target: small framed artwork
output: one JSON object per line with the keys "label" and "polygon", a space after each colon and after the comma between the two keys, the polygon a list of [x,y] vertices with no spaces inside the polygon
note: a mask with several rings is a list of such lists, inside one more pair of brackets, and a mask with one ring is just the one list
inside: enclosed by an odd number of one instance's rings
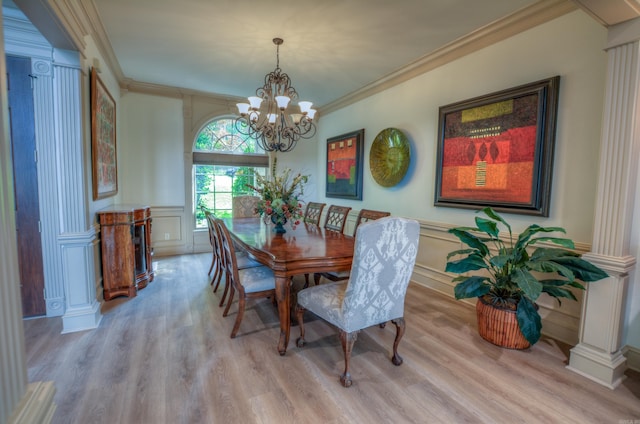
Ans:
{"label": "small framed artwork", "polygon": [[363,157],[364,129],[355,131],[327,139],[327,160],[326,183],[326,197],[362,200]]}
{"label": "small framed artwork", "polygon": [[499,211],[543,216],[548,217],[551,186],[559,86],[560,76],[550,78],[468,100],[440,107],[437,150],[435,205],[442,206],[475,209],[489,206]]}
{"label": "small framed artwork", "polygon": [[118,191],[117,170],[116,139],[116,103],[100,79],[96,70],[92,68],[90,78],[91,112],[92,164],[93,198],[95,200],[115,195]]}

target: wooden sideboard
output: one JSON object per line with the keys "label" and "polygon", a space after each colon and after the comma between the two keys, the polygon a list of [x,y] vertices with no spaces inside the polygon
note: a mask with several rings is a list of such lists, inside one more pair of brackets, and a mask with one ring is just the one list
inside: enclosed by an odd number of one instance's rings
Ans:
{"label": "wooden sideboard", "polygon": [[101,239],[101,250],[104,300],[110,300],[118,296],[136,297],[137,290],[144,288],[154,277],[152,263],[151,230],[151,215],[149,206],[129,205],[115,205],[97,211],[97,218],[100,225]]}

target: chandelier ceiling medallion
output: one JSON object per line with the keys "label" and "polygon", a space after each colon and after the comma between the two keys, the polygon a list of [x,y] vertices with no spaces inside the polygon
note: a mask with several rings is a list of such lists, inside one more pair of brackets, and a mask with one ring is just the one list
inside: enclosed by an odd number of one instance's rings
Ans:
{"label": "chandelier ceiling medallion", "polygon": [[256,95],[248,98],[249,103],[238,103],[237,105],[240,116],[235,121],[236,128],[241,134],[246,135],[256,140],[262,149],[268,152],[273,151],[287,152],[293,149],[300,138],[308,139],[314,136],[316,132],[316,127],[313,121],[316,111],[308,101],[298,101],[299,113],[291,113],[290,102],[298,100],[298,93],[292,85],[289,76],[279,68],[279,46],[284,43],[282,38],[274,38],[273,42],[276,46],[276,69],[265,76],[264,85],[256,90]]}

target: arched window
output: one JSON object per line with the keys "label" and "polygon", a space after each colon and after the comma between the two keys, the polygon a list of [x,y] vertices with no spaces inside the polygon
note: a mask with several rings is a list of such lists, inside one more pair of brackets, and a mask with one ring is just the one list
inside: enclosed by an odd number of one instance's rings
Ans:
{"label": "arched window", "polygon": [[255,174],[266,175],[268,168],[268,156],[259,147],[254,140],[237,132],[235,128],[233,118],[220,118],[212,121],[201,130],[196,139],[193,152],[193,175],[195,228],[206,228],[207,224],[202,207],[212,210],[218,217],[232,217],[232,196],[254,194],[246,185],[255,185]]}

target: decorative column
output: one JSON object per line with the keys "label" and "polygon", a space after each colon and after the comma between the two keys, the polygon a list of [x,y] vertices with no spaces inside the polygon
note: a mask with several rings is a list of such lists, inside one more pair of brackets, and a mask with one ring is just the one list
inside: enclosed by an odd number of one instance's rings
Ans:
{"label": "decorative column", "polygon": [[[11,144],[8,127],[8,106],[6,78],[0,78],[0,422],[21,423],[46,423],[51,421],[55,407],[53,400],[55,388],[52,382],[35,382],[28,385],[25,355],[25,345],[22,315],[14,207],[15,208],[11,151]],[[3,32],[3,26],[0,22],[0,75],[5,75],[6,71]]]}
{"label": "decorative column", "polygon": [[58,238],[61,254],[66,307],[63,317],[63,333],[83,330],[97,327],[101,319],[100,306],[96,299],[96,269],[95,246],[97,242],[96,227],[89,222],[88,215],[86,177],[85,169],[88,162],[85,155],[82,120],[83,114],[82,106],[81,85],[82,79],[79,56],[77,52],[54,50],[54,114],[57,164],[58,168],[58,194],[60,233]]}
{"label": "decorative column", "polygon": [[[620,28],[609,29],[608,67],[601,144],[599,175],[592,252],[584,255],[584,258],[606,270],[611,277],[589,284],[584,298],[579,343],[571,351],[568,368],[612,389],[618,386],[625,377],[626,360],[621,351],[625,296],[629,273],[635,266],[635,257],[630,255],[630,239],[634,208],[640,138],[639,134],[640,120],[637,114],[640,109],[640,78],[638,30],[634,39],[612,42]],[[625,28],[629,28],[629,23],[624,23]],[[627,37],[630,31],[624,31]]]}

